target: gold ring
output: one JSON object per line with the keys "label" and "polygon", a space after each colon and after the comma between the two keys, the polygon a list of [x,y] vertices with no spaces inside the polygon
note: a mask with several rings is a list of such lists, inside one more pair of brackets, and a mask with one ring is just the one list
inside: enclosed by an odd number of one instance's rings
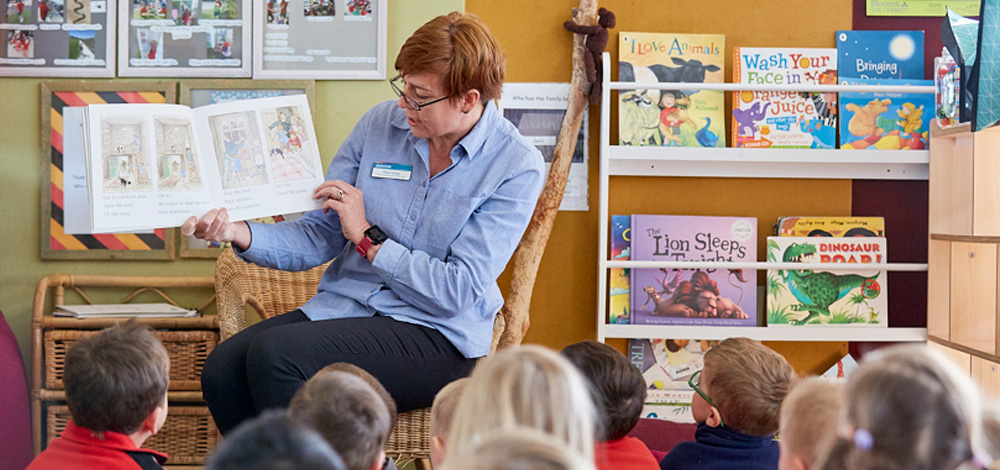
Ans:
{"label": "gold ring", "polygon": [[342,200],[345,194],[343,190],[339,189],[338,188],[337,196],[337,200],[340,201]]}

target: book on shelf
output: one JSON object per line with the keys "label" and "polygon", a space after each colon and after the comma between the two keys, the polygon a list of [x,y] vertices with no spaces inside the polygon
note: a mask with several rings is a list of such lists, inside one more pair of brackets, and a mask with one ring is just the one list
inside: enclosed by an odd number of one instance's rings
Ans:
{"label": "book on shelf", "polygon": [[924,75],[924,31],[836,31],[838,60],[837,65],[838,78],[842,81],[846,79],[922,79]]}
{"label": "book on shelf", "polygon": [[[837,118],[837,93],[778,91],[738,91],[733,93],[732,132],[735,147],[756,148],[836,148]],[[733,82],[747,84],[802,85],[837,85],[837,50],[833,48],[775,48],[735,47],[733,55]]]}
{"label": "book on shelf", "polygon": [[[724,95],[722,90],[698,90],[622,89],[619,94],[619,143],[623,145],[646,146],[726,147]],[[619,82],[651,82],[724,83],[725,36],[717,34],[682,34],[639,32],[621,32],[620,36],[619,57]]]}
{"label": "book on shelf", "polygon": [[689,340],[671,339],[629,339],[629,357],[632,363],[642,372],[648,389],[653,390],[669,390],[673,389],[690,390],[687,380],[690,376],[704,367],[704,356],[709,349],[720,341],[701,340],[693,339]]}
{"label": "book on shelf", "polygon": [[885,237],[885,225],[883,217],[839,216],[794,216],[790,217],[780,217],[775,224],[775,236],[789,236],[812,237],[816,236],[831,237]]}
{"label": "book on shelf", "polygon": [[822,372],[821,377],[832,379],[846,379],[854,370],[858,368],[858,363],[849,353],[835,363],[823,373]]}
{"label": "book on shelf", "polygon": [[[628,268],[609,268],[609,305],[608,324],[630,324],[629,310],[630,304],[630,277]],[[629,241],[630,233],[630,216],[624,215],[611,215],[611,226],[610,259],[616,261],[630,260],[630,245]]]}
{"label": "book on shelf", "polygon": [[[871,93],[844,92],[840,94],[840,140],[842,149],[911,150],[923,150],[927,148],[929,125],[933,117],[934,103],[934,95],[926,93],[901,93],[875,92]],[[847,78],[842,80],[843,84],[879,85],[931,86],[933,82],[926,80],[902,79],[857,79]]]}
{"label": "book on shelf", "polygon": [[647,386],[647,397],[643,408],[642,417],[668,420],[678,422],[694,422],[690,407],[693,391],[687,383],[690,376],[704,367],[704,357],[707,351],[719,342],[704,340],[640,339],[629,339],[629,359],[642,373]]}
{"label": "book on shelf", "polygon": [[884,237],[767,237],[768,262],[857,264],[857,268],[844,270],[800,270],[784,269],[767,271],[766,292],[767,323],[769,327],[780,325],[828,325],[870,327],[886,327],[888,323],[886,271],[877,265],[886,263]]}
{"label": "book on shelf", "polygon": [[692,400],[695,392],[691,389],[685,390],[648,390],[641,414],[641,418],[657,419],[679,423],[695,423],[691,406]]}
{"label": "book on shelf", "polygon": [[93,233],[126,232],[181,225],[190,216],[203,214],[212,208],[226,207],[232,221],[312,210],[321,206],[313,197],[313,190],[325,180],[308,103],[304,94],[224,103],[194,108],[170,104],[117,104],[88,106],[85,113],[86,166],[90,207],[90,225]]}
{"label": "book on shelf", "polygon": [[[736,269],[701,269],[642,268],[630,270],[631,284],[631,324],[699,325],[706,326],[756,326],[756,270]],[[633,214],[631,220],[631,260],[649,261],[755,262],[756,258],[757,218],[737,217],[659,215]]]}
{"label": "book on shelf", "polygon": [[97,304],[75,305],[61,305],[54,308],[53,315],[77,318],[104,318],[147,317],[191,317],[199,315],[196,310],[182,308],[166,303],[128,303],[124,304]]}

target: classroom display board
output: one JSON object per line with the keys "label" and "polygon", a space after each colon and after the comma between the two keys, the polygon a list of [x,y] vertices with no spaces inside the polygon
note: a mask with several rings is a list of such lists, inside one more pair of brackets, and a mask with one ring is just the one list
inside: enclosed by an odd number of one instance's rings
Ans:
{"label": "classroom display board", "polygon": [[386,79],[387,0],[254,0],[254,78],[361,79]]}
{"label": "classroom display board", "polygon": [[115,6],[115,0],[0,0],[3,10],[0,25],[0,76],[114,77]]}
{"label": "classroom display board", "polygon": [[249,77],[251,73],[249,48],[251,29],[247,22],[250,17],[251,0],[119,0],[118,72],[120,76],[217,77]]}

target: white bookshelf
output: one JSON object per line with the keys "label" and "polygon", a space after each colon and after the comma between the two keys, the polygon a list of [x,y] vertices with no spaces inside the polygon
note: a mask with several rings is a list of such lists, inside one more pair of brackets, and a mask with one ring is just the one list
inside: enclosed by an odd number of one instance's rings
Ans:
{"label": "white bookshelf", "polygon": [[[599,342],[611,338],[722,339],[739,335],[763,341],[853,341],[898,342],[927,341],[926,328],[881,328],[838,326],[808,327],[783,326],[777,327],[710,327],[663,325],[607,325],[608,270],[615,267],[634,268],[662,267],[667,268],[772,269],[853,269],[857,267],[841,264],[814,264],[759,262],[741,263],[695,262],[617,261],[608,260],[610,227],[609,200],[609,180],[614,176],[746,178],[854,179],[903,180],[927,180],[929,175],[929,151],[876,151],[829,149],[757,149],[733,148],[641,147],[610,145],[610,120],[611,90],[652,88],[657,89],[695,90],[702,89],[766,91],[890,92],[933,93],[933,87],[924,86],[830,85],[758,85],[723,83],[655,83],[611,82],[611,58],[604,52],[602,101],[600,114],[599,225],[599,248],[597,333]],[[927,272],[927,263],[886,263],[878,266],[881,270],[894,271]]]}

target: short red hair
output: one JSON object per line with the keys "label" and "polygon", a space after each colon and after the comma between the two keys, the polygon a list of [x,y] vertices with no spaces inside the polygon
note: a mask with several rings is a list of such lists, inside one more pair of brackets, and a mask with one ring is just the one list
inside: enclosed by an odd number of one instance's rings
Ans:
{"label": "short red hair", "polygon": [[447,15],[438,16],[417,29],[404,43],[395,61],[394,68],[403,75],[424,72],[436,74],[441,78],[448,96],[455,96],[473,89],[479,90],[481,103],[500,98],[505,74],[505,56],[497,40],[476,15],[468,13],[453,12]]}

